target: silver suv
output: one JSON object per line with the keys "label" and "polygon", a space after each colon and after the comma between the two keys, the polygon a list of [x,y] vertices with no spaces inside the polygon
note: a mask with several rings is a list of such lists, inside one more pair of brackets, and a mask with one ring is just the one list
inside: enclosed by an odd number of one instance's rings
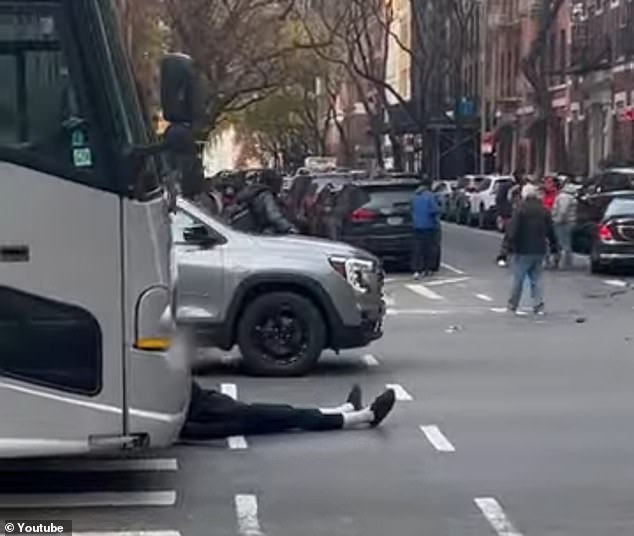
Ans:
{"label": "silver suv", "polygon": [[180,324],[189,328],[201,344],[228,350],[237,344],[240,349],[245,370],[256,375],[293,376],[306,374],[314,365],[325,348],[339,350],[365,346],[382,336],[382,325],[385,309],[383,298],[383,272],[379,260],[368,253],[341,243],[294,236],[266,236],[245,234],[234,230],[187,201],[180,199],[173,220],[174,264],[177,268],[176,318]]}

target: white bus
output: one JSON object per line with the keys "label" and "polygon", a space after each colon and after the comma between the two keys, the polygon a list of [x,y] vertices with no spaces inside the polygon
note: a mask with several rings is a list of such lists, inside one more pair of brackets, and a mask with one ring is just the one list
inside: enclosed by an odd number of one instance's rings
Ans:
{"label": "white bus", "polygon": [[189,402],[190,370],[183,353],[175,350],[171,302],[170,229],[168,197],[162,186],[159,147],[151,152],[153,134],[141,106],[129,64],[121,45],[116,15],[111,0],[0,0],[0,297],[0,458],[83,454],[138,447],[169,445],[178,435]]}

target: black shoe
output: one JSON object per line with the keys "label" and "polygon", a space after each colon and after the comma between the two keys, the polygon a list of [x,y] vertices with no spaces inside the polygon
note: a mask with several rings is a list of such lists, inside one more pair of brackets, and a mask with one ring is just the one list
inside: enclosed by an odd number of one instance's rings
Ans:
{"label": "black shoe", "polygon": [[371,423],[372,427],[378,427],[391,411],[393,409],[396,399],[394,390],[389,389],[376,398],[372,404],[370,409],[371,409],[374,415],[374,419]]}
{"label": "black shoe", "polygon": [[352,388],[347,398],[346,402],[352,405],[355,411],[359,411],[363,408],[362,397],[362,391],[359,385],[355,384]]}

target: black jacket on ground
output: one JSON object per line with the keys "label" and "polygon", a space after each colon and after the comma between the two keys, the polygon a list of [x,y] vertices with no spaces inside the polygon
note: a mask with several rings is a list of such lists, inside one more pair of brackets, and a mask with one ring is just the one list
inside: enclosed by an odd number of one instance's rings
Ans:
{"label": "black jacket on ground", "polygon": [[242,207],[248,209],[252,220],[253,229],[242,229],[244,230],[266,234],[295,234],[298,232],[294,225],[285,217],[279,205],[276,197],[273,193],[270,188],[264,185],[252,185],[247,188],[236,197],[235,206],[239,208]]}
{"label": "black jacket on ground", "polygon": [[513,216],[509,226],[508,243],[510,252],[514,254],[527,255],[546,255],[549,245],[551,253],[557,253],[558,247],[551,215],[543,206],[540,200],[536,198],[530,198],[522,202],[518,210]]}

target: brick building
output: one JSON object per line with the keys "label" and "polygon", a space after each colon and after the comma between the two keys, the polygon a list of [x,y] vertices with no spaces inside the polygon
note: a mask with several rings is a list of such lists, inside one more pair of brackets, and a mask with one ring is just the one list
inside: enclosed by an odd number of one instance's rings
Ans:
{"label": "brick building", "polygon": [[580,173],[594,173],[603,162],[634,162],[634,0],[586,0],[574,2],[572,7],[573,33],[571,44],[571,57],[570,80],[571,87],[570,122],[570,151],[574,158],[574,171]]}

